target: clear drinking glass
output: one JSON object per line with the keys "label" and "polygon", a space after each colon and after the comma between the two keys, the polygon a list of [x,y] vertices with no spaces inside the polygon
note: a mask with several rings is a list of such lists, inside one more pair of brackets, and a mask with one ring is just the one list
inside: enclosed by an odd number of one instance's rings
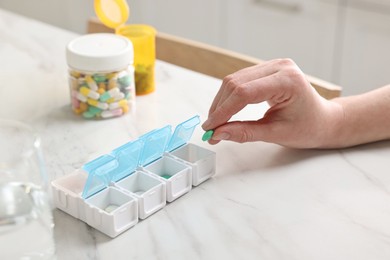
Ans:
{"label": "clear drinking glass", "polygon": [[53,236],[53,221],[51,209],[48,196],[48,181],[46,173],[40,145],[40,140],[35,131],[28,126],[22,123],[10,120],[0,120],[0,259],[55,259],[55,246]]}

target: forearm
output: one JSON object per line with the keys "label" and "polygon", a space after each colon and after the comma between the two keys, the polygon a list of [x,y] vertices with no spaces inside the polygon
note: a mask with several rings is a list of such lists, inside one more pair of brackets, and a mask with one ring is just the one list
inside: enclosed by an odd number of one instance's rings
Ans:
{"label": "forearm", "polygon": [[341,105],[343,109],[343,115],[337,119],[337,121],[333,126],[333,130],[329,132],[332,134],[328,139],[330,142],[323,147],[347,147],[381,140],[390,139],[390,85],[356,96],[342,97],[331,100],[334,102]]}

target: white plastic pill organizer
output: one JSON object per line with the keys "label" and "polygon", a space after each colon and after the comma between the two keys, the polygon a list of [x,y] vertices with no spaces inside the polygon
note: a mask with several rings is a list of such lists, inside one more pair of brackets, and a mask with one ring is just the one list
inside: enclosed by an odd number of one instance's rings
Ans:
{"label": "white plastic pill organizer", "polygon": [[114,149],[111,153],[103,155],[83,165],[82,169],[78,169],[73,173],[65,176],[52,182],[53,196],[54,203],[56,207],[102,232],[111,237],[115,237],[126,230],[138,223],[138,219],[144,219],[164,207],[167,201],[171,202],[183,195],[215,174],[216,160],[216,153],[194,144],[188,143],[196,127],[200,122],[199,116],[195,116],[178,125],[173,133],[170,125],[149,132],[137,139]]}

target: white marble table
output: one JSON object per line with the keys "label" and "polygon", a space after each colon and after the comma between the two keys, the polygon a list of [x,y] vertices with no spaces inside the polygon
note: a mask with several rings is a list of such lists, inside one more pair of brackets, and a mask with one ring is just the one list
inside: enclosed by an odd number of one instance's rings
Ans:
{"label": "white marble table", "polygon": [[[282,259],[348,259],[359,260],[390,259],[390,142],[382,142],[341,150],[294,150],[267,143],[238,144],[227,142],[212,146],[201,141],[202,129],[198,127],[191,141],[217,152],[217,172],[215,176],[116,238],[112,239],[65,213],[54,209],[56,247],[58,259]],[[69,105],[70,101],[66,78],[65,47],[66,43],[78,35],[0,10],[0,117],[19,119],[33,125],[41,134],[48,171],[52,180],[67,174],[80,167],[83,163],[149,131],[169,124],[176,125],[197,114],[204,120],[209,106],[221,82],[217,80],[161,62],[157,62],[156,71],[157,90],[153,94],[137,97],[137,108],[134,113],[120,118],[101,121],[87,121],[72,115]],[[249,107],[236,118],[259,118],[267,107],[261,105]]]}

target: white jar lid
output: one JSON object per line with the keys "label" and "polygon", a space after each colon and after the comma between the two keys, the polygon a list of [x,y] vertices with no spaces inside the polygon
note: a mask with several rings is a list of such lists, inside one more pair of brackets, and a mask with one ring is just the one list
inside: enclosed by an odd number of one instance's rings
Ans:
{"label": "white jar lid", "polygon": [[99,72],[120,70],[127,67],[128,65],[133,64],[134,55],[133,46],[130,40],[122,36],[109,33],[97,33],[95,34],[88,34],[77,38],[71,41],[67,46],[66,54],[68,66],[76,70],[92,72]]}

